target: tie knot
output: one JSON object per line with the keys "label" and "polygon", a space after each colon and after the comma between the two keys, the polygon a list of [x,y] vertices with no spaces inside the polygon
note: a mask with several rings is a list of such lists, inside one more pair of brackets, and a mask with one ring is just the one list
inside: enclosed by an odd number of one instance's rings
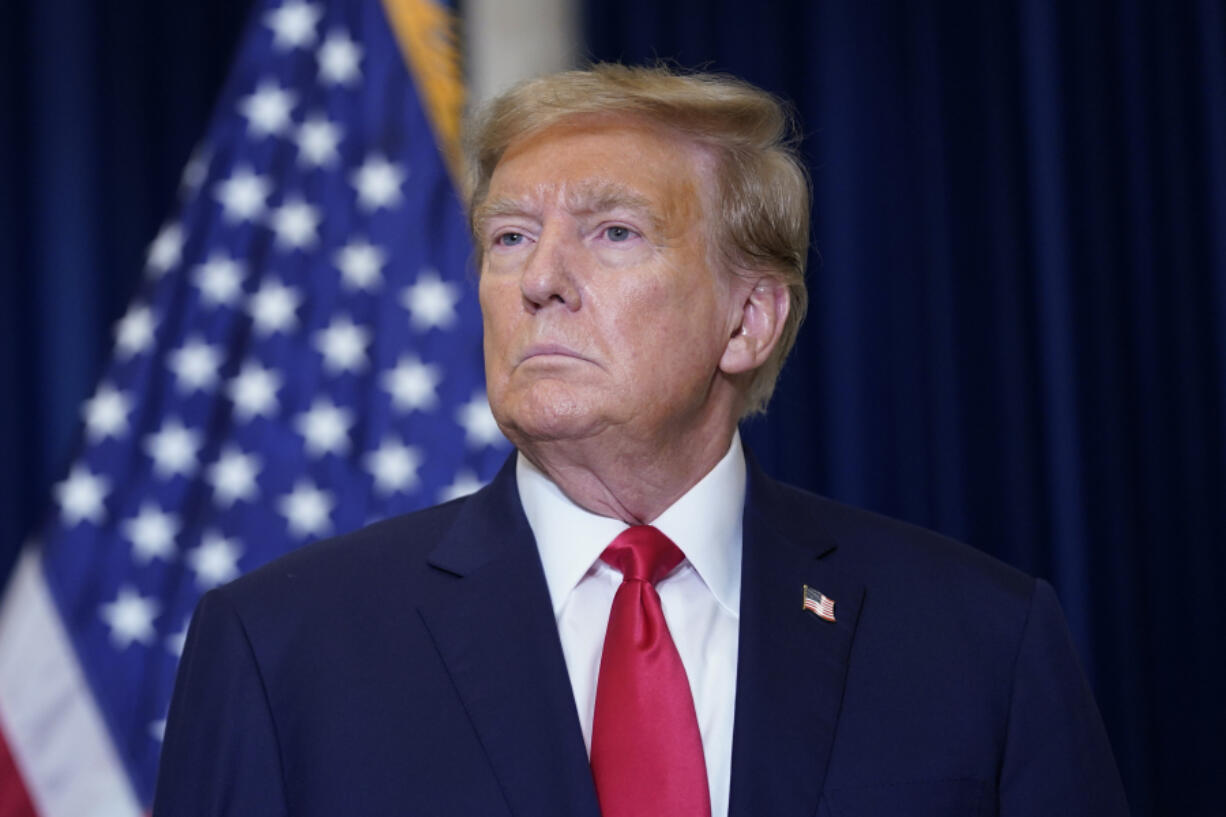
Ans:
{"label": "tie knot", "polygon": [[621,533],[602,553],[601,559],[622,572],[624,581],[646,581],[653,584],[668,574],[683,560],[684,554],[667,536],[652,526],[640,525],[630,527]]}

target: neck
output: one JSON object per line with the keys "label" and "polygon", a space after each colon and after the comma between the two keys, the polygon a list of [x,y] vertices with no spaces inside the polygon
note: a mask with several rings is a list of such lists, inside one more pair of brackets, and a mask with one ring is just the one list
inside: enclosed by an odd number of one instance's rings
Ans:
{"label": "neck", "polygon": [[519,446],[524,455],[547,476],[576,504],[596,514],[619,519],[629,524],[649,524],[703,478],[727,453],[736,426],[734,422],[713,430],[705,428],[668,436],[667,440],[627,438],[625,433],[618,433],[614,440],[607,433],[577,441],[524,441]]}

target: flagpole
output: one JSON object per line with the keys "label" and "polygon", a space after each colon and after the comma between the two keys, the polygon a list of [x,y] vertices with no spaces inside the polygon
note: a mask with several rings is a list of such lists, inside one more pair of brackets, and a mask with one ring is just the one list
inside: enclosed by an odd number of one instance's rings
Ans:
{"label": "flagpole", "polygon": [[578,0],[518,0],[512,4],[504,0],[468,0],[464,5],[464,46],[470,98],[473,104],[479,104],[520,80],[577,66],[580,62],[582,37]]}

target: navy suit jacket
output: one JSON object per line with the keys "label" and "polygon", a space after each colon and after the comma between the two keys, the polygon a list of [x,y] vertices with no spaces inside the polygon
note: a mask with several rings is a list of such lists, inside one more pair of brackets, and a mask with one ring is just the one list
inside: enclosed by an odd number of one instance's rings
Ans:
{"label": "navy suit jacket", "polygon": [[[599,810],[542,566],[519,503],[512,461],[478,494],[303,548],[203,597],[191,626],[169,715],[154,817],[397,815],[598,817]],[[1051,588],[972,549],[925,531],[819,498],[767,478],[750,459],[745,515],[740,632],[730,803],[731,817],[796,817],[1006,815],[1119,815],[1128,813],[1111,751]],[[836,623],[802,610],[805,584],[836,600]]]}

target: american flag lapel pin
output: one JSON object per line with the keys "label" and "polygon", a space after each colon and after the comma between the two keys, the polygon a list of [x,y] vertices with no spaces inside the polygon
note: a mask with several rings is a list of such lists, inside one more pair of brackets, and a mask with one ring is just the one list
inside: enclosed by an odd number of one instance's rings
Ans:
{"label": "american flag lapel pin", "polygon": [[831,622],[835,622],[835,601],[807,585],[803,585],[803,609],[811,612],[822,619]]}

